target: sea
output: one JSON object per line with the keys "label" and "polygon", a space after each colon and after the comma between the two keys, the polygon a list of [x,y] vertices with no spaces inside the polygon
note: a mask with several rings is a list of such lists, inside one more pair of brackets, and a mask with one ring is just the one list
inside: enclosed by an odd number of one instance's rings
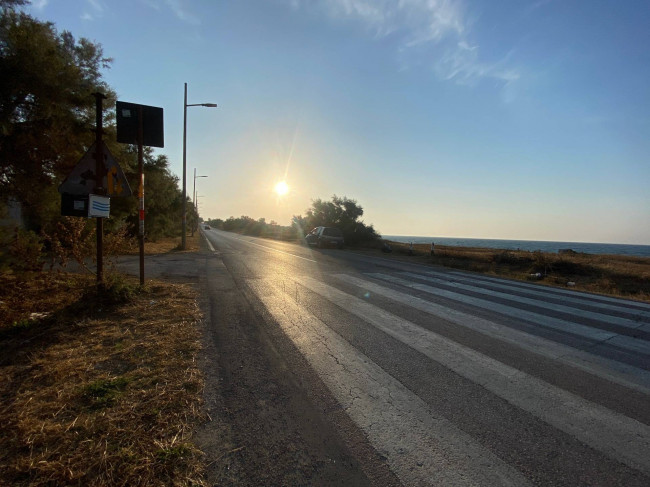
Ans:
{"label": "sea", "polygon": [[511,250],[538,251],[556,253],[562,249],[570,249],[576,252],[591,254],[603,254],[650,257],[650,245],[617,244],[599,243],[569,242],[513,240],[466,238],[434,237],[410,236],[382,235],[384,239],[397,242],[420,244],[424,243],[429,244],[433,242],[437,245],[467,247],[489,248]]}

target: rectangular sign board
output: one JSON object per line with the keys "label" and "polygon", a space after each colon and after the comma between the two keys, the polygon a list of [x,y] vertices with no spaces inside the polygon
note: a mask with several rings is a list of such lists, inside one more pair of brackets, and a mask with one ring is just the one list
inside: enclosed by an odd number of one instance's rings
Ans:
{"label": "rectangular sign board", "polygon": [[88,217],[88,195],[77,195],[66,193],[61,194],[61,216],[67,216]]}
{"label": "rectangular sign board", "polygon": [[91,194],[89,195],[88,210],[88,217],[93,217],[106,218],[110,217],[110,197]]}
{"label": "rectangular sign board", "polygon": [[163,108],[149,106],[117,101],[116,106],[116,116],[117,142],[138,145],[138,134],[139,120],[138,115],[141,108],[142,118],[143,137],[142,144],[145,146],[158,147],[163,148],[164,146]]}

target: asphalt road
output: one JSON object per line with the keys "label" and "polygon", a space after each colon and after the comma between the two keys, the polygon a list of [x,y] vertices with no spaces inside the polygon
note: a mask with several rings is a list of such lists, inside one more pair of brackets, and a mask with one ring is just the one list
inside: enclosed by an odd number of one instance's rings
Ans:
{"label": "asphalt road", "polygon": [[[270,329],[268,347],[299,355],[304,370],[291,370],[298,362],[287,359],[285,367],[301,388],[309,389],[315,381],[322,385],[322,404],[334,404],[342,416],[331,429],[344,440],[366,474],[379,468],[363,464],[372,460],[389,468],[387,474],[405,485],[650,485],[650,305],[543,286],[365,256],[333,249],[319,250],[285,243],[241,236],[212,229],[203,231],[211,250],[205,262],[206,277],[221,301],[213,306],[213,318],[235,311],[227,301],[243,296],[253,310],[251,326]],[[218,289],[225,278],[231,282],[227,293]],[[356,455],[365,442],[374,452]]]}

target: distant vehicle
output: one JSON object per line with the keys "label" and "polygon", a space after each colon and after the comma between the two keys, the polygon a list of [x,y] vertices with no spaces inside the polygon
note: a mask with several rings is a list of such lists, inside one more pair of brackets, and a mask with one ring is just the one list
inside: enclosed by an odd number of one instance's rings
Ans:
{"label": "distant vehicle", "polygon": [[308,245],[315,246],[322,248],[330,246],[335,246],[339,248],[342,248],[344,244],[344,238],[340,229],[333,227],[328,227],[320,226],[313,229],[309,234],[305,236],[305,240]]}
{"label": "distant vehicle", "polygon": [[208,225],[205,225],[204,228],[205,230],[209,230],[212,228]]}

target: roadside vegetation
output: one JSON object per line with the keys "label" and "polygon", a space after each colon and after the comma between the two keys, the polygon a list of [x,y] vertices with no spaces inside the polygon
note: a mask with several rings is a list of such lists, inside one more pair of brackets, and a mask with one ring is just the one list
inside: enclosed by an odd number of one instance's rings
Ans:
{"label": "roadside vegetation", "polygon": [[343,234],[347,246],[370,245],[379,241],[381,237],[375,230],[372,224],[365,224],[361,218],[364,212],[363,208],[356,200],[334,195],[329,202],[319,199],[312,200],[312,206],[306,210],[305,215],[293,215],[291,226],[282,226],[273,221],[267,223],[265,218],[255,220],[247,216],[231,217],[225,220],[217,219],[207,221],[206,223],[216,228],[246,235],[290,241],[300,241],[314,228],[320,226],[328,226],[340,228]]}
{"label": "roadside vegetation", "polygon": [[[134,193],[137,189],[137,151],[135,146],[116,143],[115,112],[116,92],[103,80],[102,71],[109,68],[112,60],[104,55],[101,45],[85,38],[77,39],[68,31],[59,32],[52,23],[40,21],[20,10],[26,2],[19,0],[0,0],[0,264],[12,260],[7,248],[26,245],[35,252],[39,246],[46,251],[56,250],[58,244],[68,250],[77,244],[76,252],[94,241],[95,223],[93,219],[61,217],[60,212],[60,196],[57,189],[94,141],[95,103],[92,93],[98,91],[105,94],[104,141],[124,172]],[[167,156],[155,154],[151,148],[145,148],[144,158],[147,210],[145,223],[147,240],[154,241],[167,237],[180,236],[181,224],[182,193],[178,186],[178,177],[171,173]],[[137,201],[135,197],[111,198],[111,219],[105,219],[104,230],[108,240],[128,241],[136,246],[138,223]],[[188,197],[187,212],[188,228],[196,227],[198,217]],[[15,221],[8,219],[10,211],[20,216]]]}
{"label": "roadside vegetation", "polygon": [[135,280],[114,274],[107,276],[105,286],[98,288],[92,275],[49,273],[3,274],[0,286],[0,411],[3,427],[0,436],[0,485],[203,485],[204,459],[192,442],[193,431],[202,419],[202,376],[197,366],[200,338],[196,324],[201,318],[197,304],[196,293],[190,285],[151,281],[142,289]]}

